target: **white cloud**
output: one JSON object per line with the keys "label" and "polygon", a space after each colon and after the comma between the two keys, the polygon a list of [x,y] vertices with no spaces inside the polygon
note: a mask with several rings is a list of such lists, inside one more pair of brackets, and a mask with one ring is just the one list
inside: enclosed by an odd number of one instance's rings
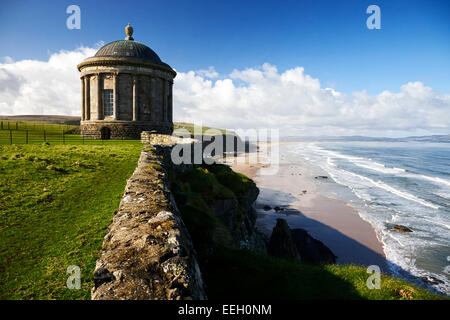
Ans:
{"label": "white cloud", "polygon": [[0,63],[0,114],[9,115],[38,114],[65,115],[79,115],[81,107],[81,84],[78,71],[76,65],[86,58],[95,54],[95,49],[82,47],[72,51],[60,51],[51,55],[48,61],[26,60],[14,61],[6,56],[5,63]]}
{"label": "white cloud", "polygon": [[193,72],[179,73],[176,79],[174,90],[175,116],[177,120],[189,121],[202,120],[204,124],[225,128],[244,128],[279,127],[284,135],[347,135],[356,134],[398,136],[410,134],[450,133],[450,94],[443,94],[419,82],[410,82],[402,86],[398,92],[385,91],[377,95],[370,95],[363,91],[347,95],[330,88],[322,88],[319,80],[306,75],[303,68],[298,67],[279,73],[275,65],[265,64],[259,68],[252,68],[244,70],[234,70],[229,76],[219,80],[213,81]]}
{"label": "white cloud", "polygon": [[[174,116],[176,121],[202,122],[206,125],[224,128],[281,128],[283,135],[356,134],[396,136],[409,134],[450,133],[450,94],[441,93],[419,82],[410,82],[402,86],[398,92],[385,91],[375,95],[369,95],[365,90],[348,95],[329,88],[323,88],[319,80],[305,74],[303,68],[296,67],[280,73],[274,65],[265,64],[259,68],[251,68],[243,70],[234,70],[231,74],[219,76],[213,67],[203,70],[179,72],[175,80],[174,91]],[[79,48],[73,51],[62,51],[52,54],[48,61],[27,60],[15,61],[8,57],[3,58],[3,63],[0,62],[0,114],[55,114],[80,115],[81,89],[78,71],[75,66],[84,59],[95,54],[96,48]]]}
{"label": "white cloud", "polygon": [[207,78],[213,79],[218,77],[219,75],[215,70],[215,68],[211,66],[209,68],[205,70],[206,69],[197,70],[196,73],[197,74],[202,77]]}

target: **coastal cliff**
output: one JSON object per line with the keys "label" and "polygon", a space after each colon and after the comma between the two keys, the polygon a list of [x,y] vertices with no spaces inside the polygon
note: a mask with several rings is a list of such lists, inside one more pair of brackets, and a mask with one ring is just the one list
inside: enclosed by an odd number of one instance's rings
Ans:
{"label": "coastal cliff", "polygon": [[176,175],[172,180],[171,186],[183,217],[188,225],[193,229],[193,236],[205,237],[202,242],[202,246],[207,245],[213,247],[219,245],[236,248],[245,248],[266,253],[266,246],[262,235],[258,233],[255,227],[256,215],[253,205],[258,195],[259,191],[254,182],[243,175],[233,172],[229,167],[219,164],[201,166]]}

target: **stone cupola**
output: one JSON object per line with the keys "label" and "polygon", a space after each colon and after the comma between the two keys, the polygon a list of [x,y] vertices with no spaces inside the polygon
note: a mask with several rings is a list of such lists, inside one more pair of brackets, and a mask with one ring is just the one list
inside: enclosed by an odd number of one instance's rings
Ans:
{"label": "stone cupola", "polygon": [[81,123],[81,135],[88,138],[101,139],[139,139],[141,131],[155,131],[159,133],[171,134],[173,130],[173,111],[172,86],[176,73],[168,64],[164,63],[154,51],[145,45],[133,40],[133,28],[128,24],[125,29],[127,37],[123,40],[111,42],[99,49],[95,56],[86,59],[77,66],[81,74],[82,100]]}

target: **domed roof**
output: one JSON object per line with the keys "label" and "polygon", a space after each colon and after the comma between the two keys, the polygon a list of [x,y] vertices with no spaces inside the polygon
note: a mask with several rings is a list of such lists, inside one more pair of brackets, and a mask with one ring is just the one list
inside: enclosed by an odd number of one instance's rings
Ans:
{"label": "domed roof", "polygon": [[158,55],[151,49],[145,45],[141,43],[137,42],[133,40],[119,40],[107,44],[99,49],[95,55],[95,57],[111,57],[132,58],[136,58],[140,59],[157,64],[162,64],[162,62]]}
{"label": "domed roof", "polygon": [[107,44],[100,48],[94,56],[86,59],[76,67],[80,70],[84,67],[90,65],[95,65],[108,63],[140,65],[149,65],[154,67],[157,66],[161,67],[163,70],[168,71],[176,75],[176,73],[168,64],[164,63],[154,51],[147,46],[139,42],[134,41],[132,36],[133,32],[133,28],[128,24],[125,29],[127,36],[124,40],[114,41]]}

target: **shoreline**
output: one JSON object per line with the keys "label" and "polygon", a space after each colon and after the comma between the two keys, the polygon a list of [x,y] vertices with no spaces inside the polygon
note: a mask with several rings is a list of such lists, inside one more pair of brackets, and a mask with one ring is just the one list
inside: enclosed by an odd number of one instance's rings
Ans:
{"label": "shoreline", "polygon": [[[265,159],[259,156],[267,151],[268,143],[258,143],[259,149],[256,154],[257,162],[249,163],[249,154],[245,153],[236,157],[227,158],[225,163],[231,166],[234,171],[244,174],[254,180],[260,190],[260,194],[254,205],[258,215],[256,224],[259,230],[269,236],[277,218],[282,218],[287,221],[291,229],[300,228],[307,230],[309,234],[329,247],[337,257],[337,264],[378,265],[383,272],[391,274],[383,249],[383,245],[377,237],[375,230],[371,224],[361,218],[356,209],[346,202],[324,195],[320,188],[321,183],[329,183],[328,179],[315,179],[322,172],[311,164],[306,162],[287,162],[280,152],[280,163],[278,172],[274,175],[260,175],[260,169],[267,166]],[[290,144],[296,142],[282,142],[278,145]],[[281,209],[274,210],[275,206]],[[271,209],[267,210],[268,205]]]}

